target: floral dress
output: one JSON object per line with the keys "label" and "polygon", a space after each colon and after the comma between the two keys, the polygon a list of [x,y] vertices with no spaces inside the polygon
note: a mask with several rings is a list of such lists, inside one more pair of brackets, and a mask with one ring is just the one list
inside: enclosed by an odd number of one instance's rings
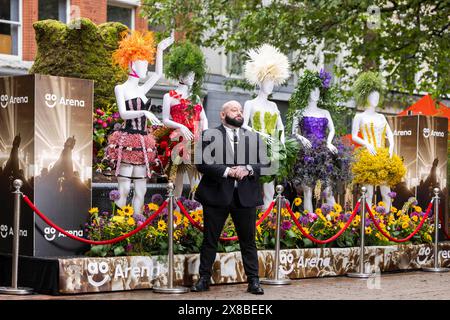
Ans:
{"label": "floral dress", "polygon": [[180,170],[192,169],[196,172],[193,164],[193,153],[195,142],[199,139],[201,131],[201,113],[203,109],[200,103],[194,103],[189,99],[182,99],[180,94],[173,90],[169,92],[170,97],[177,99],[179,103],[171,106],[170,111],[170,115],[172,120],[185,126],[194,134],[194,141],[184,141],[180,129],[165,128],[158,129],[155,133],[158,141],[158,157],[164,169],[170,180],[174,180],[179,169]]}
{"label": "floral dress", "polygon": [[400,182],[406,173],[406,169],[400,157],[394,154],[391,159],[388,149],[386,146],[386,137],[387,121],[383,117],[383,120],[376,123],[372,121],[366,123],[362,122],[359,129],[363,139],[370,144],[375,147],[377,154],[373,155],[364,147],[360,147],[355,153],[355,161],[352,167],[352,171],[354,176],[353,181],[354,183],[374,185],[385,185],[394,186]]}

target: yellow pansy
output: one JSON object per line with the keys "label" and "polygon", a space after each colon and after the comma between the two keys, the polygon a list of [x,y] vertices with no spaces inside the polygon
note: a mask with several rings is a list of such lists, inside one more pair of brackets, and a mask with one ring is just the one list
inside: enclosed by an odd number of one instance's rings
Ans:
{"label": "yellow pansy", "polygon": [[418,212],[422,212],[422,208],[419,206],[415,206],[415,211]]}
{"label": "yellow pansy", "polygon": [[134,211],[133,207],[132,207],[129,205],[128,205],[124,207],[123,208],[122,210],[124,215],[130,217],[133,215]]}
{"label": "yellow pansy", "polygon": [[294,205],[296,206],[300,206],[302,202],[301,198],[298,197],[294,199]]}
{"label": "yellow pansy", "polygon": [[135,221],[133,217],[129,217],[127,221],[127,224],[131,226],[135,225]]}
{"label": "yellow pansy", "polygon": [[385,205],[383,201],[379,201],[381,202],[378,202],[378,206],[384,206]]}
{"label": "yellow pansy", "polygon": [[331,227],[332,225],[333,224],[329,221],[328,220],[325,224],[326,227]]}
{"label": "yellow pansy", "polygon": [[418,216],[414,215],[411,219],[415,222],[419,221],[418,220]]}
{"label": "yellow pansy", "polygon": [[294,213],[295,218],[298,219],[299,219],[300,215],[300,211],[299,213],[298,211]]}
{"label": "yellow pansy", "polygon": [[262,233],[262,229],[259,224],[256,228],[257,229],[257,233],[260,234]]}
{"label": "yellow pansy", "polygon": [[177,225],[179,225],[180,224],[182,220],[182,216],[180,212],[178,211],[174,211],[175,221],[173,222]]}
{"label": "yellow pansy", "polygon": [[394,207],[391,207],[390,211],[395,214],[396,213],[398,212],[398,209]]}
{"label": "yellow pansy", "polygon": [[365,233],[367,234],[371,234],[372,233],[372,229],[370,226],[365,228]]}
{"label": "yellow pansy", "polygon": [[345,223],[341,221],[342,222],[338,222],[340,223],[338,224],[340,229],[343,229],[345,225]]}
{"label": "yellow pansy", "polygon": [[319,208],[318,207],[315,211],[316,214],[318,215],[322,215],[322,210]]}
{"label": "yellow pansy", "polygon": [[335,211],[338,213],[342,212],[343,210],[342,211],[342,207],[341,205],[336,203],[335,205],[334,203],[334,207],[333,205]]}
{"label": "yellow pansy", "polygon": [[167,224],[164,222],[166,221],[160,220],[158,222],[158,228],[156,228],[160,231],[165,231],[167,228]]}
{"label": "yellow pansy", "polygon": [[309,228],[305,228],[307,227],[303,228],[305,233],[308,234],[310,233]]}
{"label": "yellow pansy", "polygon": [[403,222],[402,225],[402,229],[405,229],[409,227],[409,223],[407,222]]}

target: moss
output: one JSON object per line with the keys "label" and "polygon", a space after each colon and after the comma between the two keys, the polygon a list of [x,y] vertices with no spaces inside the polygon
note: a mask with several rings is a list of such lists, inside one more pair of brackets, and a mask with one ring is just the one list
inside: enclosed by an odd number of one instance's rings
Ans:
{"label": "moss", "polygon": [[89,79],[94,80],[94,101],[95,107],[103,107],[115,103],[114,90],[115,85],[126,80],[126,73],[118,67],[112,64],[112,52],[116,49],[121,32],[126,31],[127,27],[121,23],[113,22],[96,25],[86,18],[82,18],[75,22],[80,24],[78,29],[55,20],[46,20],[35,22],[33,26],[35,30],[38,49],[35,61],[29,73],[33,73]]}

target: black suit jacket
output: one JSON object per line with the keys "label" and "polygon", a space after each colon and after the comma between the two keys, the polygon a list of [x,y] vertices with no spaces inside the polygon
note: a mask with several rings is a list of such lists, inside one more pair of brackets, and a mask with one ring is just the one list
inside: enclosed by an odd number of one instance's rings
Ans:
{"label": "black suit jacket", "polygon": [[[195,195],[195,199],[205,205],[222,207],[227,206],[232,202],[236,179],[230,177],[224,178],[223,176],[226,168],[235,166],[234,159],[234,155],[230,140],[228,139],[224,126],[220,125],[219,127],[203,131],[201,141],[197,145],[195,153],[196,160],[195,161],[198,171],[203,174]],[[262,168],[268,166],[269,162],[266,151],[266,147],[259,135],[249,130],[240,128],[239,133],[239,141],[237,147],[237,165],[251,165],[253,170],[253,175],[244,177],[242,180],[238,180],[237,186],[240,203],[243,207],[255,207],[263,204],[261,186],[259,179]]]}

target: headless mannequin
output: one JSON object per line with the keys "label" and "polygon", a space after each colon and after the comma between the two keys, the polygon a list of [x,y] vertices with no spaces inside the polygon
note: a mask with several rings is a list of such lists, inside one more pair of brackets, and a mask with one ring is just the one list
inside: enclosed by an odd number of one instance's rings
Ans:
{"label": "headless mannequin", "polygon": [[[125,101],[139,97],[144,104],[148,101],[146,94],[156,83],[162,77],[162,69],[163,63],[162,58],[164,50],[173,43],[173,36],[165,39],[158,44],[156,55],[155,72],[148,73],[150,76],[143,85],[139,85],[139,80],[147,77],[148,60],[137,60],[130,63],[128,79],[122,84],[115,86],[115,94],[120,116],[123,120],[135,119],[144,116],[149,120],[152,125],[161,125],[161,123],[155,115],[149,111],[145,110],[136,111],[126,110]],[[134,165],[121,163],[119,174],[123,177],[118,176],[118,187],[120,194],[120,198],[114,202],[120,207],[126,206],[127,198],[131,188],[131,179],[126,177],[147,177],[147,170],[145,165]],[[132,204],[135,214],[142,212],[146,190],[146,178],[134,179],[134,194]]]}
{"label": "headless mannequin", "polygon": [[[179,129],[180,133],[184,140],[191,141],[194,139],[194,134],[186,126],[171,119],[170,112],[172,106],[180,103],[180,100],[170,96],[170,94],[166,93],[163,98],[163,103],[162,116],[164,125],[173,129]],[[177,94],[181,95],[180,99],[189,99],[191,95],[192,86],[195,80],[195,73],[190,71],[185,77],[180,77],[178,86],[175,90]],[[180,197],[183,189],[183,180],[184,176],[183,172],[178,171],[175,180],[175,188],[174,193],[175,197]],[[187,170],[190,186],[190,190],[192,191],[194,187],[198,182],[198,177],[196,177],[194,170]],[[208,121],[202,105],[202,110],[200,114],[200,127],[201,131],[208,129]]]}
{"label": "headless mannequin", "polygon": [[[274,84],[274,80],[267,79],[259,84],[260,89],[256,98],[245,102],[244,107],[244,121],[242,128],[248,129],[258,133],[267,138],[269,143],[273,144],[278,138],[278,134],[281,130],[281,135],[280,140],[283,145],[285,142],[284,126],[282,122],[279,110],[277,106],[274,102],[268,100],[268,96],[273,92]],[[264,208],[267,208],[272,201],[275,194],[274,181],[263,184],[263,192]],[[266,128],[266,124],[264,121],[264,114],[269,112],[272,116],[277,115],[274,133],[266,132],[272,128]],[[255,129],[254,117],[256,112],[259,112],[262,117],[260,118],[261,132]],[[252,126],[248,126],[250,122]]]}
{"label": "headless mannequin", "polygon": [[[384,115],[383,115],[375,111],[380,99],[380,93],[377,91],[372,91],[368,97],[368,106],[364,112],[355,115],[352,125],[352,140],[357,143],[368,149],[369,153],[375,156],[377,153],[374,145],[370,142],[359,137],[358,134],[362,125],[373,123],[376,131],[375,133],[377,141],[387,138],[389,145],[389,154],[391,158],[393,157],[394,141],[393,133]],[[391,204],[391,198],[387,195],[391,190],[388,185],[381,185],[380,188],[382,199],[385,205],[387,212],[389,212]],[[367,189],[367,202],[369,206],[372,206],[372,201],[374,193],[374,185],[364,185]],[[386,136],[382,137],[382,129],[386,124]]]}
{"label": "headless mannequin", "polygon": [[[302,117],[306,116],[318,118],[328,118],[328,126],[327,146],[330,151],[335,154],[337,153],[337,148],[332,143],[335,133],[334,123],[329,112],[316,106],[320,98],[320,88],[314,88],[310,94],[308,105],[304,110],[302,114],[298,116],[294,116],[292,128],[292,133],[302,144],[306,148],[312,148],[311,142],[305,137],[298,133],[299,124]],[[312,203],[313,191],[313,187],[302,184],[302,188],[304,193],[304,209],[310,212],[314,212]],[[326,203],[330,205],[335,205],[335,200],[330,185],[324,191]]]}

